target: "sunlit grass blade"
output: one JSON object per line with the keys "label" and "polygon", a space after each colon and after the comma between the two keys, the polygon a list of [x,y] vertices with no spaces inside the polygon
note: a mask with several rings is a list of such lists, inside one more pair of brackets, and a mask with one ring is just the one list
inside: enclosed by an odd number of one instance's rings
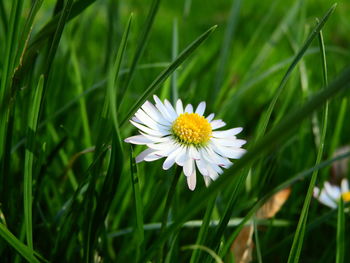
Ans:
{"label": "sunlit grass blade", "polygon": [[341,91],[349,89],[350,73],[350,68],[346,68],[329,86],[316,94],[310,100],[288,115],[265,136],[257,142],[255,146],[244,155],[233,167],[229,169],[214,182],[211,185],[208,189],[200,191],[196,193],[183,211],[179,215],[175,223],[169,227],[167,231],[154,242],[152,246],[147,252],[147,258],[149,258],[155,251],[158,245],[164,241],[174,231],[180,227],[188,219],[201,209],[206,203],[206,199],[216,194],[221,189],[231,180],[232,176],[236,175],[243,168],[250,164],[266,153],[270,152],[277,147],[281,145],[281,141],[289,134],[297,128],[306,117],[310,116],[314,110],[318,109],[328,100],[332,98]]}
{"label": "sunlit grass blade", "polygon": [[130,69],[125,82],[124,86],[122,86],[120,94],[120,101],[122,104],[124,96],[130,85],[134,76],[135,71],[138,64],[143,54],[148,41],[155,17],[157,13],[160,3],[161,0],[153,0],[150,9],[149,13],[141,34],[138,41],[138,45],[136,49],[136,52],[131,63]]}
{"label": "sunlit grass blade", "polygon": [[24,244],[13,235],[1,222],[0,224],[0,235],[8,244],[25,258],[28,262],[35,263],[39,263],[40,261],[34,257],[34,251]]}
{"label": "sunlit grass blade", "polygon": [[40,109],[40,105],[43,93],[43,89],[44,79],[42,75],[35,90],[33,98],[33,104],[29,116],[27,137],[25,158],[24,177],[24,192],[23,190],[24,198],[24,217],[26,233],[27,243],[29,248],[33,249],[32,216],[32,184],[33,168],[35,148],[35,136],[37,128],[38,121]]}
{"label": "sunlit grass blade", "polygon": [[209,36],[216,28],[218,26],[213,26],[205,32],[200,36],[185,49],[166,69],[162,72],[158,76],[145,91],[138,100],[131,108],[124,119],[120,122],[120,126],[124,126],[129,119],[146,100],[152,95],[169,76],[197,49]]}
{"label": "sunlit grass blade", "polygon": [[[300,217],[293,242],[291,250],[289,255],[288,262],[299,262],[299,259],[303,242],[307,220],[309,208],[314,188],[317,180],[318,170],[315,170],[312,175],[312,176],[307,193],[301,213]],[[326,101],[323,116],[323,123],[320,141],[316,159],[316,166],[321,162],[325,142],[327,126],[328,116],[328,103]],[[327,69],[326,58],[323,39],[322,32],[323,31],[319,31],[319,41],[321,57],[323,76],[323,82],[324,86],[328,86]]]}
{"label": "sunlit grass blade", "polygon": [[334,10],[337,4],[334,4],[326,13],[320,21],[312,31],[308,38],[295,57],[281,81],[275,95],[272,100],[267,110],[266,114],[263,118],[257,135],[257,139],[261,138],[264,134],[266,130],[272,113],[276,103],[289,78],[292,72],[298,63],[304,55],[306,51],[311,44],[313,40],[317,37],[320,31],[323,27]]}
{"label": "sunlit grass blade", "polygon": [[345,218],[344,203],[342,198],[341,197],[338,203],[338,213],[337,224],[336,243],[336,263],[342,263],[344,262],[345,248]]}

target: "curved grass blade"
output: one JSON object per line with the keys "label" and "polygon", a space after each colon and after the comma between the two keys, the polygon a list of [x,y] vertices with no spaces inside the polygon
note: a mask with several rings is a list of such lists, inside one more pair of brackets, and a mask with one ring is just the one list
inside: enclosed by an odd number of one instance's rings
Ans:
{"label": "curved grass blade", "polygon": [[286,73],[282,79],[277,90],[275,95],[267,110],[266,114],[264,118],[261,126],[257,135],[257,139],[259,139],[264,135],[271,116],[272,112],[277,101],[291,74],[294,69],[303,56],[306,51],[311,44],[315,37],[317,37],[319,33],[330,16],[333,12],[336,7],[335,3],[326,13],[320,21],[312,31],[312,32],[309,36],[289,67]]}
{"label": "curved grass blade", "polygon": [[116,88],[114,88],[118,79],[119,74],[121,65],[124,55],[126,48],[128,38],[132,20],[133,15],[131,14],[121,40],[120,47],[119,45],[117,56],[114,64],[109,73],[109,76],[107,82],[107,88],[107,92],[109,99],[109,106],[111,115],[115,130],[119,133],[119,127],[117,115],[117,95],[118,93]]}
{"label": "curved grass blade", "polygon": [[33,105],[30,112],[28,120],[27,142],[25,154],[24,179],[24,216],[25,225],[27,242],[29,248],[33,249],[32,224],[32,179],[34,158],[35,146],[35,136],[37,128],[38,121],[40,109],[40,104],[42,97],[43,93],[43,89],[44,79],[42,75],[39,80],[38,84],[33,97]]}
{"label": "curved grass blade", "polygon": [[209,248],[202,245],[194,244],[196,245],[191,245],[185,246],[180,249],[184,250],[188,250],[189,249],[194,250],[198,249],[202,250],[206,252],[214,259],[216,263],[223,263],[222,259],[214,252],[216,251],[214,251]]}
{"label": "curved grass blade", "polygon": [[[86,262],[90,262],[92,259],[94,246],[101,229],[109,210],[116,190],[119,182],[123,167],[123,151],[120,136],[118,120],[117,116],[116,97],[117,92],[115,88],[119,73],[121,64],[125,51],[127,42],[132,20],[132,13],[127,24],[119,47],[114,65],[110,69],[107,82],[107,87],[104,104],[104,107],[101,115],[102,121],[107,121],[107,115],[109,110],[114,127],[112,145],[112,151],[107,175],[104,181],[102,189],[97,200],[97,204],[92,220],[88,219],[87,236],[85,255]],[[94,186],[90,184],[88,192],[90,196],[87,201],[88,205],[92,205],[91,197],[94,190]],[[106,139],[105,137],[97,142],[97,146],[104,143]],[[96,172],[92,177],[91,182],[96,182]],[[101,138],[102,133],[97,137]],[[103,133],[108,137],[108,133]]]}
{"label": "curved grass blade", "polygon": [[321,107],[325,102],[333,97],[341,91],[349,89],[350,75],[350,67],[348,67],[326,88],[316,94],[307,102],[288,115],[265,136],[257,142],[255,146],[245,154],[242,158],[238,160],[234,166],[229,169],[214,182],[211,185],[208,189],[201,190],[195,194],[184,210],[179,215],[177,219],[153,244],[146,253],[145,259],[150,258],[155,252],[159,246],[163,242],[186,221],[197,212],[206,204],[206,200],[217,193],[229,183],[234,175],[236,175],[242,168],[246,167],[263,155],[270,152],[278,146],[280,146],[282,139],[292,132],[301,124],[304,119],[312,114],[313,111]]}
{"label": "curved grass blade", "polygon": [[[318,170],[315,170],[312,175],[311,179],[307,193],[302,210],[300,217],[291,249],[288,260],[288,262],[299,262],[299,259],[302,247],[305,231],[308,214],[310,204],[314,188],[317,180]],[[328,103],[326,101],[323,116],[323,124],[321,137],[316,159],[316,163],[315,166],[319,164],[322,158],[325,140],[326,134],[328,115]],[[328,86],[327,69],[326,59],[322,32],[321,30],[319,33],[319,42],[321,54],[322,67],[323,73],[323,78],[324,86]]]}
{"label": "curved grass blade", "polygon": [[12,247],[20,254],[29,262],[34,263],[40,263],[40,261],[33,256],[35,252],[24,244],[13,235],[1,222],[0,225],[0,236]]}
{"label": "curved grass blade", "polygon": [[[334,10],[335,6],[334,4],[324,16],[322,20],[318,24],[294,59],[288,69],[282,80],[272,101],[270,104],[266,114],[262,120],[262,124],[259,128],[256,141],[258,140],[264,135],[272,113],[275,105],[280,95],[288,80],[291,73],[303,56],[313,40],[317,35],[327,20]],[[236,185],[229,203],[226,208],[225,212],[220,225],[214,237],[211,242],[212,245],[217,247],[222,236],[233,209],[237,194],[237,190],[239,190],[243,184],[247,176],[247,172],[246,171],[237,185]]]}
{"label": "curved grass blade", "polygon": [[137,110],[159,87],[189,56],[203,43],[216,28],[218,26],[213,26],[205,32],[200,36],[185,49],[167,68],[163,71],[158,76],[145,91],[138,100],[131,108],[124,119],[121,121],[120,126],[124,126],[126,123]]}
{"label": "curved grass blade", "polygon": [[[331,165],[335,162],[350,157],[350,152],[348,152],[333,158],[325,161],[305,171],[299,173],[294,176],[286,181],[277,186],[272,190],[268,193],[259,199],[246,215],[237,227],[236,229],[227,240],[224,246],[221,250],[220,254],[223,258],[229,251],[231,245],[238,235],[243,227],[258,210],[265,202],[275,194],[280,191],[309,176],[315,171],[327,167]],[[328,214],[327,217],[328,219]]]}

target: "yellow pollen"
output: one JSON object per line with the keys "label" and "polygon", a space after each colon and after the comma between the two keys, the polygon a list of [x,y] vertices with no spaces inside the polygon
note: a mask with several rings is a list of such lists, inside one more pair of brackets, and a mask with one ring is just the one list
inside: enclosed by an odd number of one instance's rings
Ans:
{"label": "yellow pollen", "polygon": [[349,202],[350,200],[350,192],[343,192],[345,193],[341,193],[343,194],[341,195],[344,202]]}
{"label": "yellow pollen", "polygon": [[173,122],[172,129],[174,135],[181,143],[188,144],[201,145],[206,144],[209,140],[211,136],[212,132],[212,128],[208,120],[196,113],[185,113],[179,115],[177,119]]}

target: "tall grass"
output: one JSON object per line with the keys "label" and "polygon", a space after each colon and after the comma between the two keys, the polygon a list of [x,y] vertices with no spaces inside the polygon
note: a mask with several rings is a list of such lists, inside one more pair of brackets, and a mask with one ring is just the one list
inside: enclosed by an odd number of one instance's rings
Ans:
{"label": "tall grass", "polygon": [[[246,251],[254,262],[347,262],[348,204],[340,199],[338,209],[332,210],[319,204],[312,196],[313,188],[326,180],[336,184],[344,177],[349,177],[349,139],[350,132],[348,107],[350,75],[349,25],[348,3],[297,1],[163,1],[30,0],[0,1],[0,248],[1,262],[235,262],[234,244],[246,245],[240,238],[241,229],[252,226],[255,246]],[[243,138],[247,140],[247,153],[207,188],[197,172],[197,189],[193,192],[188,190],[180,166],[166,171],[161,169],[161,161],[135,164],[135,157],[144,148],[127,146],[122,140],[136,132],[128,121],[141,105],[154,94],[175,101],[180,97],[184,102],[195,104],[207,100],[207,113],[213,112],[231,127],[244,126]],[[268,219],[256,218],[257,211],[277,193],[287,187],[291,187],[291,194],[277,214]],[[339,148],[346,149],[336,156]]]}

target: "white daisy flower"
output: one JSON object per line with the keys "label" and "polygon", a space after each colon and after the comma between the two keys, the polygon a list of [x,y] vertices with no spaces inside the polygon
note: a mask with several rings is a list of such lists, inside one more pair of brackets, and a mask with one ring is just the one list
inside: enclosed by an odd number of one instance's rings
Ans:
{"label": "white daisy flower", "polygon": [[194,111],[192,104],[188,104],[185,108],[180,98],[177,102],[175,109],[168,100],[161,102],[159,98],[154,95],[155,106],[147,100],[143,105],[135,114],[130,122],[139,129],[140,135],[130,137],[124,140],[128,143],[143,145],[147,145],[148,149],[140,153],[136,158],[136,162],[147,161],[153,161],[164,157],[163,169],[167,170],[176,164],[183,167],[183,171],[187,179],[187,183],[190,190],[194,190],[196,186],[196,167],[203,176],[206,185],[208,186],[211,180],[217,179],[219,174],[223,172],[222,168],[227,168],[232,165],[229,159],[239,159],[246,151],[240,147],[246,143],[246,140],[237,139],[235,135],[239,134],[243,128],[236,128],[220,131],[216,130],[227,125],[221,120],[214,120],[214,115],[213,113],[205,117],[203,116],[206,106],[205,102],[201,102]]}
{"label": "white daisy flower", "polygon": [[334,209],[337,208],[338,204],[340,198],[342,198],[344,202],[349,202],[350,200],[350,196],[349,185],[348,180],[344,178],[345,179],[342,179],[340,187],[335,185],[331,185],[330,183],[326,181],[322,190],[321,191],[318,187],[314,187],[313,196],[321,203],[329,207]]}

